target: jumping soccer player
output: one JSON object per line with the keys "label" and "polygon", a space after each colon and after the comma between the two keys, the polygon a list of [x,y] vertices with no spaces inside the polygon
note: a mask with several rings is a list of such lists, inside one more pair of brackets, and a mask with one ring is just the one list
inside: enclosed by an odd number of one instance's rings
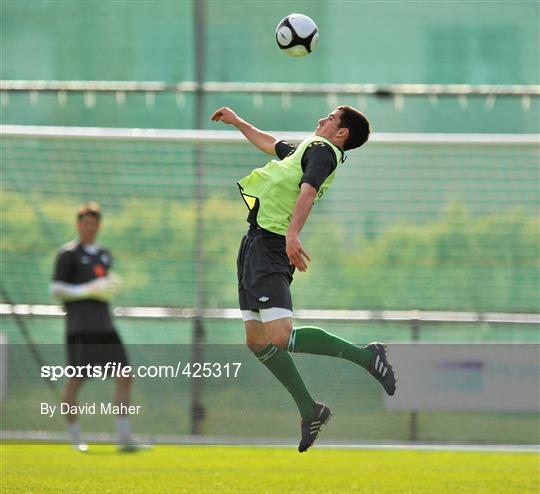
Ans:
{"label": "jumping soccer player", "polygon": [[344,159],[344,151],[359,147],[367,141],[370,133],[370,124],[362,113],[349,106],[339,106],[326,117],[320,119],[314,135],[309,136],[296,147],[260,130],[241,118],[228,107],[223,107],[212,113],[211,120],[235,125],[249,141],[263,152],[278,157],[239,181],[240,192],[249,210],[248,219],[249,229],[241,242],[237,261],[240,307],[246,331],[246,341],[249,348],[291,394],[297,405],[301,416],[301,440],[298,448],[300,452],[306,451],[314,442],[323,424],[327,423],[333,413],[326,405],[315,401],[307,389],[289,352],[305,353],[338,357],[351,361],[363,367],[381,383],[387,394],[393,395],[395,391],[395,374],[388,361],[384,344],[374,343],[360,347],[316,327],[293,327],[290,285],[296,268],[302,272],[306,271],[310,258],[299,239],[299,235],[315,202],[321,198],[333,181],[337,170]]}
{"label": "jumping soccer player", "polygon": [[[63,302],[67,311],[66,324],[66,339],[69,366],[104,366],[111,361],[124,366],[129,365],[125,349],[113,324],[108,303],[119,289],[119,278],[110,272],[112,261],[110,251],[94,243],[100,227],[101,211],[97,203],[85,203],[77,212],[77,227],[79,238],[62,246],[56,258],[51,294]],[[130,420],[127,415],[118,415],[117,422],[119,449],[126,452],[135,451],[141,447],[132,440]],[[81,430],[76,414],[67,414],[72,446],[83,453],[89,448],[81,439]],[[115,405],[129,405],[131,377],[118,377],[116,382]],[[77,404],[77,394],[85,379],[74,377],[67,380],[63,395],[63,402],[72,406]]]}

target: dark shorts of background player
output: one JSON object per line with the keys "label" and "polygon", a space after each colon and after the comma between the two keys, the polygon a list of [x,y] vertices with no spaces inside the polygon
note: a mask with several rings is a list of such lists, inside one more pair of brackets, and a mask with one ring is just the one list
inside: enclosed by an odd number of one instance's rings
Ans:
{"label": "dark shorts of background player", "polygon": [[130,365],[125,348],[119,336],[115,331],[110,333],[92,334],[72,334],[67,336],[67,353],[68,365],[73,366],[103,366],[109,362],[119,364],[122,366]]}
{"label": "dark shorts of background player", "polygon": [[290,290],[290,285],[293,279],[294,267],[290,263],[286,253],[286,241],[284,236],[276,234],[252,225],[242,239],[238,253],[237,264],[238,285],[240,309],[256,311],[274,307],[287,309],[292,311],[292,300]]}

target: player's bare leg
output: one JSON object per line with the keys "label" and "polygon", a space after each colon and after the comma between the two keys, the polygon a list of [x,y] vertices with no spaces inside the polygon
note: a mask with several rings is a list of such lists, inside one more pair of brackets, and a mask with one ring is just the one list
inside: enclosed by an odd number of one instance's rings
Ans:
{"label": "player's bare leg", "polygon": [[[70,405],[70,411],[72,406],[77,406],[77,398],[78,392],[81,386],[82,386],[83,380],[78,378],[68,378],[65,385],[63,394],[62,399],[63,403]],[[69,413],[65,415],[69,424],[73,423],[77,421],[77,415]]]}
{"label": "player's bare leg", "polygon": [[[130,453],[150,449],[152,446],[137,443],[132,437],[131,420],[128,415],[119,415],[116,420],[117,424],[118,443],[119,451],[126,453]],[[115,405],[120,406],[129,406],[130,402],[130,397],[131,387],[133,380],[132,376],[126,376],[116,378],[115,399]]]}
{"label": "player's bare leg", "polygon": [[132,381],[133,380],[131,376],[125,377],[119,377],[116,379],[115,398],[115,404],[119,406],[122,405],[128,406],[130,403],[130,392]]}
{"label": "player's bare leg", "polygon": [[[119,415],[116,420],[117,424],[117,429],[119,450],[123,452],[134,452],[143,449],[147,449],[147,446],[143,446],[136,443],[132,438],[131,421],[129,416],[125,415]],[[128,407],[130,403],[130,395],[131,385],[133,380],[131,376],[125,376],[116,378],[115,399],[115,405]]]}
{"label": "player's bare leg", "polygon": [[292,318],[288,317],[283,318],[270,321],[264,324],[269,335],[270,340],[275,346],[284,350],[287,350],[288,343],[293,327]]}
{"label": "player's bare leg", "polygon": [[253,353],[259,352],[269,345],[271,341],[265,326],[262,322],[254,320],[248,320],[244,321],[246,341],[247,345]]}
{"label": "player's bare leg", "polygon": [[[72,447],[78,451],[83,452],[88,452],[88,445],[82,441],[81,434],[81,430],[77,414],[69,413],[65,415],[69,425],[70,440]],[[77,397],[80,387],[82,386],[83,380],[78,378],[68,378],[63,393],[62,402],[69,405],[69,411],[71,407],[77,405]]]}

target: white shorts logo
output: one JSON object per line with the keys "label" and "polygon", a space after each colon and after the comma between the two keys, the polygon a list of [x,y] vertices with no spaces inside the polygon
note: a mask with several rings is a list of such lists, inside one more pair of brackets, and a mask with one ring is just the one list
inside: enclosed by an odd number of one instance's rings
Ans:
{"label": "white shorts logo", "polygon": [[268,301],[269,299],[269,297],[263,296],[258,299],[261,303],[262,301],[263,303]]}

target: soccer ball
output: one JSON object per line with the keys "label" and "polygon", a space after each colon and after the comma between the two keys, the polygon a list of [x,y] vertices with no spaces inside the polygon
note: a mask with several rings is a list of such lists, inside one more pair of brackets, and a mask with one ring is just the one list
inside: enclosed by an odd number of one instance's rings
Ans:
{"label": "soccer ball", "polygon": [[303,14],[293,13],[281,20],[276,29],[276,40],[279,47],[282,50],[288,55],[294,57],[301,57],[310,54],[318,43],[319,35],[318,29],[314,21],[309,17]]}

